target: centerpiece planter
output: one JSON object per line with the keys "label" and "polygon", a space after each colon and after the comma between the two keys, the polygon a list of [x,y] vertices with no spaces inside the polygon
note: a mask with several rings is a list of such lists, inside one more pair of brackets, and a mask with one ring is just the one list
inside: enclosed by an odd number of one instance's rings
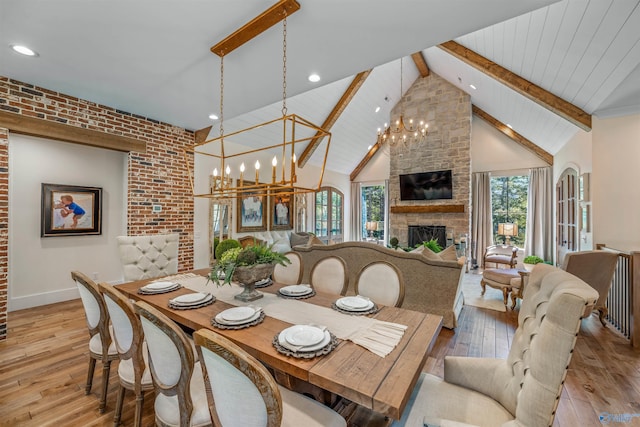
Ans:
{"label": "centerpiece planter", "polygon": [[243,285],[244,289],[242,293],[234,296],[235,299],[245,302],[253,301],[263,297],[263,294],[255,289],[255,283],[259,281],[270,277],[273,272],[275,265],[273,264],[258,264],[250,266],[242,266],[236,267],[233,276],[233,281],[237,282]]}

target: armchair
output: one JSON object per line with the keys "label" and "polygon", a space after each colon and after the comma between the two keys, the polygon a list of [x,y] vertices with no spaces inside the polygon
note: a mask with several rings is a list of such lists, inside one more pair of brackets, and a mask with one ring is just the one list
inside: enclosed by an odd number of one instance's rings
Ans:
{"label": "armchair", "polygon": [[485,249],[483,257],[483,268],[487,268],[487,263],[494,263],[497,269],[499,264],[507,265],[511,269],[515,268],[517,261],[517,256],[518,248],[510,245],[491,245]]}
{"label": "armchair", "polygon": [[606,301],[608,296],[616,266],[618,257],[616,253],[603,250],[597,250],[593,251],[587,251],[567,253],[564,259],[562,269],[576,276],[584,281],[592,287],[599,293],[599,297],[593,309],[599,311],[599,318],[603,326],[606,326],[604,319],[608,312],[606,305]]}
{"label": "armchair", "polygon": [[583,281],[568,273],[548,265],[538,264],[533,270],[528,281],[518,319],[519,325],[514,335],[507,360],[486,358],[462,357],[445,357],[444,379],[423,372],[404,412],[402,419],[392,424],[393,427],[404,427],[421,425],[440,426],[528,427],[553,425],[554,417],[581,323],[581,319],[589,314],[598,297],[598,293]]}

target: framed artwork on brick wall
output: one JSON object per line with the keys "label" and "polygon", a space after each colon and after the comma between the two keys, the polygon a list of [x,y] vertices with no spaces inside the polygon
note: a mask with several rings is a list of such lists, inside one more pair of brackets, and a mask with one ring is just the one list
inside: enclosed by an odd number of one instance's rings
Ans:
{"label": "framed artwork on brick wall", "polygon": [[[267,219],[266,196],[260,196],[256,194],[246,193],[246,195],[237,198],[237,232],[266,231]],[[250,186],[255,183],[244,181],[245,186]]]}
{"label": "framed artwork on brick wall", "polygon": [[74,235],[100,235],[102,230],[102,188],[42,183],[41,188],[41,237],[67,236]]}

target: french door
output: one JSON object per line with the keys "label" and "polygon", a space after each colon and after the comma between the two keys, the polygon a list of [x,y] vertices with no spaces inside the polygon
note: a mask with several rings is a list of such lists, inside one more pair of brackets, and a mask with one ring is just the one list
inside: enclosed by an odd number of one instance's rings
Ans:
{"label": "french door", "polygon": [[578,250],[578,225],[577,210],[578,180],[577,171],[569,167],[563,172],[556,185],[556,246],[557,250],[556,263],[557,266],[562,266],[565,254]]}

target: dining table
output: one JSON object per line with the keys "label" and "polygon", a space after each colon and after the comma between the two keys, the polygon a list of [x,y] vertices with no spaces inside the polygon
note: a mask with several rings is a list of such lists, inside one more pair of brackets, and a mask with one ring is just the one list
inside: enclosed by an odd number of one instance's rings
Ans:
{"label": "dining table", "polygon": [[[152,281],[163,280],[156,278],[114,285],[130,299],[145,301],[188,330],[209,329],[229,339],[267,366],[285,376],[289,376],[339,396],[391,419],[400,419],[424,365],[434,345],[442,326],[442,316],[395,307],[381,306],[377,312],[361,316],[336,313],[341,323],[348,324],[360,317],[368,317],[384,324],[403,325],[404,331],[397,343],[389,353],[382,356],[348,339],[339,339],[336,347],[328,353],[309,358],[299,358],[277,351],[273,338],[293,324],[267,314],[259,324],[241,329],[220,329],[212,325],[212,319],[224,310],[249,303],[224,301],[219,298],[212,304],[189,310],[171,308],[169,302],[172,298],[194,292],[187,284],[171,292],[155,294],[140,294],[139,289]],[[302,307],[336,309],[334,304],[341,296],[314,291],[314,296],[301,300]],[[219,286],[209,281],[204,288],[215,295],[226,287],[236,287],[239,294],[242,290],[241,286],[235,284]],[[277,295],[283,284],[273,283],[267,287],[258,289],[265,294]],[[209,268],[180,273],[204,279],[210,272]],[[164,279],[172,280],[173,276]]]}

